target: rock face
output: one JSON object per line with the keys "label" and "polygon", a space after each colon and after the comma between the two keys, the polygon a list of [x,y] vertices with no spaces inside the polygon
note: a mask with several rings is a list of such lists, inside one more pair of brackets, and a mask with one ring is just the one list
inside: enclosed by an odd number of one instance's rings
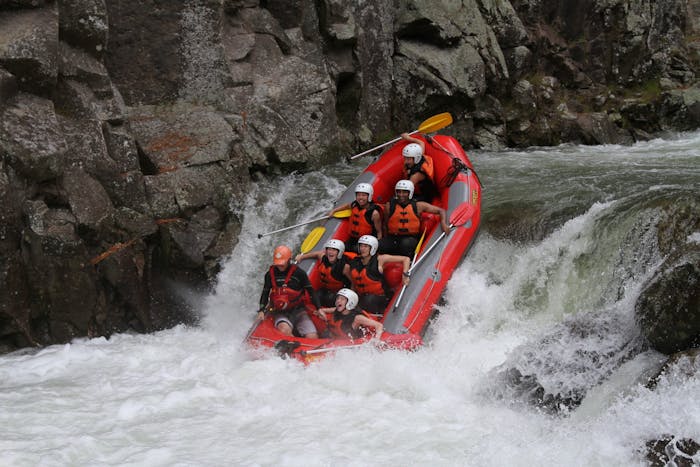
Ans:
{"label": "rock face", "polygon": [[273,174],[312,167],[411,128],[433,114],[450,111],[456,120],[451,128],[469,148],[584,143],[627,143],[660,131],[696,129],[700,118],[700,90],[697,86],[698,0],[629,1],[492,0],[369,2],[342,0],[187,0],[175,3],[152,0],[0,0],[0,347],[5,350],[127,330],[149,331],[191,318],[185,303],[174,302],[166,287],[174,280],[204,288],[216,275],[218,260],[234,246],[241,222],[229,211],[230,200],[243,197],[254,173]]}

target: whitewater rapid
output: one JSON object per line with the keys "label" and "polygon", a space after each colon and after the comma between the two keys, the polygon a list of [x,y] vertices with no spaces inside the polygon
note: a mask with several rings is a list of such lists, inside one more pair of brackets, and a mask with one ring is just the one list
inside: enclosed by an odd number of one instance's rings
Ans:
{"label": "whitewater rapid", "polygon": [[[19,466],[425,465],[554,465],[581,466],[644,465],[644,443],[668,433],[700,441],[700,377],[677,371],[663,377],[653,392],[642,385],[665,359],[653,350],[643,350],[626,359],[617,349],[625,342],[640,342],[632,311],[642,285],[662,260],[647,227],[653,224],[655,199],[700,192],[700,134],[688,134],[631,146],[568,146],[522,152],[474,153],[471,158],[484,184],[484,221],[480,238],[447,287],[446,302],[428,334],[426,347],[416,353],[378,352],[371,348],[343,352],[308,367],[273,356],[254,360],[239,344],[252,322],[271,249],[280,242],[298,246],[307,231],[300,229],[258,239],[258,234],[323,215],[362,167],[342,163],[324,170],[260,183],[250,197],[231,207],[245,219],[239,241],[219,276],[216,292],[200,300],[201,326],[179,327],[150,335],[116,335],[108,339],[79,339],[69,344],[22,351],[0,357],[0,465]],[[537,373],[543,385],[552,390],[587,389],[579,408],[553,415],[528,405],[499,386],[498,370],[509,365]],[[489,212],[526,219],[525,235],[511,237],[489,231]],[[600,331],[584,337],[566,331],[572,319]],[[587,361],[590,352],[612,355],[606,360]]]}

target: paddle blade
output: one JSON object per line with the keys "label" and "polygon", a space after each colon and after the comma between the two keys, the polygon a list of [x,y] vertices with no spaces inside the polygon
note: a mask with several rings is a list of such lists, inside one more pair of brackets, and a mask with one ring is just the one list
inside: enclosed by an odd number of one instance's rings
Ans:
{"label": "paddle blade", "polygon": [[425,237],[425,236],[427,229],[424,229],[422,234],[416,247],[414,254],[414,261],[420,250]]}
{"label": "paddle blade", "polygon": [[341,210],[334,213],[332,217],[341,219],[350,217],[352,213],[352,211],[349,207],[348,209]]}
{"label": "paddle blade", "polygon": [[475,210],[474,206],[466,202],[456,208],[450,216],[449,223],[454,226],[459,226],[464,224],[470,219],[473,214]]}
{"label": "paddle blade", "polygon": [[445,112],[434,116],[429,118],[423,122],[421,124],[418,129],[418,132],[423,133],[431,133],[439,130],[451,124],[453,121],[451,114],[449,112]]}
{"label": "paddle blade", "polygon": [[320,226],[315,228],[308,234],[306,238],[303,242],[301,246],[301,253],[304,254],[310,252],[314,248],[325,232],[326,228]]}

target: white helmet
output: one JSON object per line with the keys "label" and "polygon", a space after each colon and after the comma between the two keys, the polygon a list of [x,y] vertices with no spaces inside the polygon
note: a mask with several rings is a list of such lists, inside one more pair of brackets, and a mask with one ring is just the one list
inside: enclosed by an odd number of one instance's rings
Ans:
{"label": "white helmet", "polygon": [[339,258],[340,256],[341,258],[345,251],[345,245],[343,241],[336,239],[330,239],[325,243],[324,248],[330,248],[337,249],[339,253],[338,254]]}
{"label": "white helmet", "polygon": [[363,235],[357,240],[358,245],[361,244],[370,245],[370,255],[373,256],[377,252],[378,248],[378,242],[377,238],[371,235]]}
{"label": "white helmet", "polygon": [[423,151],[420,145],[416,143],[409,143],[403,148],[402,153],[403,157],[408,157],[414,159],[414,163],[419,163],[423,155]]}
{"label": "white helmet", "polygon": [[368,183],[360,183],[356,185],[355,189],[355,193],[361,192],[362,193],[366,193],[370,196],[368,196],[368,201],[372,202],[373,193],[374,195],[374,190],[372,185]]}
{"label": "white helmet", "polygon": [[336,294],[344,297],[348,300],[345,306],[347,310],[353,310],[358,305],[359,299],[357,293],[350,289],[346,288],[341,288]]}
{"label": "white helmet", "polygon": [[412,199],[414,192],[414,183],[409,180],[399,180],[395,186],[395,191],[402,190],[410,191],[409,192],[409,199]]}

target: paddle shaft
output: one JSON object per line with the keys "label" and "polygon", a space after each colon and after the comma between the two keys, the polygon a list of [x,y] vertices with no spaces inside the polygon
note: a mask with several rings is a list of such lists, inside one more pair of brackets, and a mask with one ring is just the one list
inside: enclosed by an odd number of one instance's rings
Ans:
{"label": "paddle shaft", "polygon": [[[411,266],[408,272],[409,276],[413,271],[421,262],[434,248],[442,239],[447,234],[443,231],[440,236],[421,256],[416,262],[414,257],[414,262]],[[406,289],[406,285],[404,285],[395,303],[394,308],[397,308],[403,296]],[[450,224],[450,231],[454,226],[454,224]]]}
{"label": "paddle shaft", "polygon": [[[421,256],[411,267],[408,271],[409,275],[419,266],[423,259],[427,257],[432,250],[436,247],[441,240],[445,237],[446,233],[442,232],[438,238]],[[450,232],[455,224],[450,224]]]}
{"label": "paddle shaft", "polygon": [[[422,122],[418,129],[407,134],[412,135],[418,133],[431,133],[450,125],[452,122],[452,116],[447,112],[432,116],[423,122]],[[381,148],[398,141],[403,138],[399,137],[358,154],[347,159],[349,160],[353,160]]]}
{"label": "paddle shaft", "polygon": [[331,218],[333,216],[323,216],[325,217],[318,218],[301,223],[286,227],[276,230],[262,234],[258,234],[258,238],[260,238],[291,229],[302,226],[306,225],[323,220]]}
{"label": "paddle shaft", "polygon": [[351,213],[351,209],[346,209],[335,212],[331,215],[326,216],[314,219],[276,230],[262,234],[258,234],[258,238],[260,238],[276,233],[291,229],[302,226],[307,225],[311,223],[332,218],[336,218],[340,219],[350,217]]}
{"label": "paddle shaft", "polygon": [[306,351],[302,351],[300,352],[303,356],[308,355],[331,352],[338,350],[344,350],[357,348],[363,346],[373,341],[369,340],[363,343],[355,345],[344,346],[330,347],[318,349],[314,349]]}
{"label": "paddle shaft", "polygon": [[[396,138],[384,143],[362,152],[353,156],[349,158],[349,160],[353,160],[357,158],[361,157],[374,151],[381,148],[394,143],[397,142],[403,138],[399,137]],[[420,132],[419,131],[419,130],[415,130],[407,134],[412,135]]]}
{"label": "paddle shaft", "polygon": [[407,287],[405,284],[404,284],[396,301],[394,305],[394,309],[396,309],[399,305],[401,301]]}

